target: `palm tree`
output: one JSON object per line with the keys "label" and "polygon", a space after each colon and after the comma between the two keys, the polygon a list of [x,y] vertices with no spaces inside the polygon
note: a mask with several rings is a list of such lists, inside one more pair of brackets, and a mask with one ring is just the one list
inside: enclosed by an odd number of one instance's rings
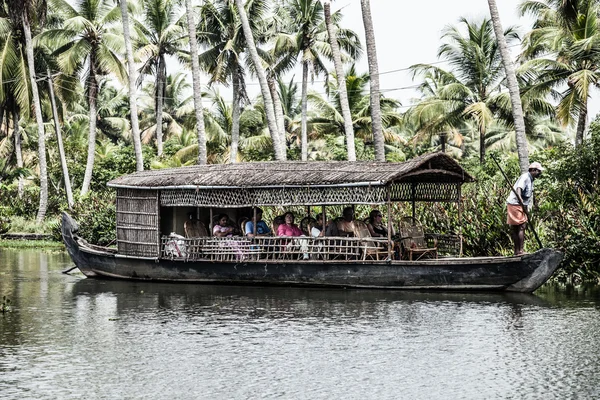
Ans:
{"label": "palm tree", "polygon": [[[228,86],[231,82],[232,88],[232,114],[230,162],[234,164],[238,160],[239,137],[239,120],[242,104],[248,101],[245,84],[245,74],[241,58],[246,47],[246,43],[235,4],[232,0],[206,1],[201,10],[200,19],[200,31],[197,36],[206,49],[200,56],[200,62],[210,76],[209,85],[220,83]],[[256,7],[258,2],[254,1],[250,5],[248,12],[251,20],[259,20],[262,16],[256,12],[263,11],[263,7]]]}
{"label": "palm tree", "polygon": [[515,131],[517,149],[520,167],[522,174],[528,170],[529,162],[529,153],[528,151],[524,120],[519,87],[514,67],[504,34],[497,6],[495,0],[488,0],[490,12],[496,38],[503,62],[505,70],[507,85],[510,95]]}
{"label": "palm tree", "polygon": [[163,109],[165,98],[165,80],[167,76],[167,56],[179,56],[180,60],[184,58],[183,45],[182,39],[185,35],[185,31],[179,22],[179,16],[176,11],[174,0],[144,0],[145,12],[143,22],[136,21],[135,25],[138,35],[135,45],[137,52],[144,61],[140,69],[140,81],[146,76],[154,76],[156,93],[154,97],[156,110],[156,136],[157,152],[160,157],[163,151]]}
{"label": "palm tree", "polygon": [[375,146],[375,159],[378,161],[385,161],[384,141],[381,122],[381,112],[379,102],[380,95],[379,80],[379,73],[375,38],[373,25],[370,8],[370,0],[361,0],[361,6],[363,21],[365,30],[366,46],[368,59],[369,71],[371,78],[370,83],[372,123]]}
{"label": "palm tree", "polygon": [[348,95],[346,90],[345,79],[339,46],[337,39],[336,28],[331,21],[331,6],[330,1],[327,0],[323,2],[324,4],[324,12],[325,22],[328,33],[329,41],[332,51],[333,60],[338,83],[341,110],[344,121],[344,131],[346,135],[346,141],[348,157],[348,161],[356,161],[356,151],[354,141],[354,131],[352,123],[352,118],[348,101]]}
{"label": "palm tree", "polygon": [[188,33],[189,39],[193,81],[193,95],[195,108],[196,124],[199,150],[198,155],[198,164],[202,165],[207,163],[206,137],[205,132],[201,94],[200,71],[198,56],[198,47],[196,35],[196,28],[193,15],[194,11],[192,7],[191,0],[185,0],[185,5],[186,9]]}
{"label": "palm tree", "polygon": [[47,68],[49,96],[51,104],[55,130],[55,134],[56,132],[60,160],[67,199],[68,209],[72,210],[74,203],[71,184],[65,152],[60,124],[58,115],[58,111],[56,103],[56,99],[54,93],[54,85],[50,69]]}
{"label": "palm tree", "polygon": [[[296,35],[296,50],[301,54],[302,70],[302,99],[301,154],[302,160],[306,160],[308,155],[307,127],[308,97],[308,83],[309,69],[313,75],[327,74],[327,70],[324,64],[323,56],[331,57],[331,48],[328,42],[328,35],[325,23],[322,3],[318,0],[290,0],[287,8],[294,23],[291,29]],[[361,50],[360,43],[355,33],[349,30],[339,30],[337,37],[339,43],[346,53],[353,59],[357,59]],[[340,22],[341,14],[337,11],[332,18],[334,23]]]}
{"label": "palm tree", "polygon": [[62,28],[50,29],[42,33],[40,37],[40,41],[47,41],[49,47],[56,48],[54,52],[58,58],[58,63],[62,71],[68,75],[78,74],[85,78],[85,84],[89,109],[89,124],[88,145],[86,167],[80,194],[85,195],[89,191],[94,165],[96,137],[97,109],[97,101],[99,81],[100,77],[109,73],[114,73],[121,82],[125,82],[126,72],[118,54],[121,48],[122,39],[118,33],[111,31],[111,27],[120,19],[120,9],[111,5],[112,0],[81,0],[75,9],[67,0],[49,0],[52,7],[65,17]]}
{"label": "palm tree", "polygon": [[278,143],[280,143],[278,128],[273,106],[273,102],[269,88],[264,67],[263,67],[261,58],[259,57],[251,26],[242,0],[235,0],[245,38],[247,43],[247,48],[251,58],[254,68],[258,77],[265,108],[265,113],[270,135],[273,142],[273,146],[276,160],[283,160],[282,150]]}
{"label": "palm tree", "polygon": [[[525,49],[523,56],[529,60],[522,67],[529,77],[534,78],[538,87],[552,88],[554,97],[559,100],[557,108],[557,117],[564,125],[573,123],[577,126],[575,142],[576,147],[583,143],[587,124],[588,104],[591,88],[600,86],[600,23],[598,18],[600,7],[597,1],[589,0],[539,0],[537,1],[524,1],[521,6],[521,14],[531,14],[537,18],[532,31],[525,38]],[[555,91],[567,86],[562,92]]]}
{"label": "palm tree", "polygon": [[[353,64],[345,74],[345,84],[348,95],[348,102],[351,114],[351,121],[357,138],[362,139],[365,144],[373,143],[374,139],[370,101],[370,96],[367,92],[367,87],[371,78],[369,73],[358,74]],[[329,97],[325,98],[316,93],[310,93],[309,98],[313,107],[316,111],[316,115],[310,119],[313,129],[321,135],[337,135],[343,131],[345,120],[342,116],[341,91],[338,87],[337,82],[330,82],[328,87]],[[397,151],[392,146],[403,142],[393,128],[399,126],[402,122],[402,117],[397,111],[400,104],[397,100],[380,97],[380,108],[382,112],[382,131],[389,150]]]}
{"label": "palm tree", "polygon": [[[474,122],[468,126],[475,126],[479,137],[479,162],[484,163],[486,133],[495,117],[494,111],[496,107],[497,95],[501,91],[504,77],[501,57],[490,20],[485,19],[480,23],[473,23],[461,17],[460,22],[466,29],[466,34],[462,33],[457,26],[446,27],[443,37],[447,42],[438,49],[438,56],[448,61],[452,67],[452,71],[447,71],[434,65],[420,64],[410,66],[414,76],[421,75],[424,79],[419,88],[423,95],[422,99],[409,110],[418,127],[418,131],[433,133],[448,132],[454,130],[463,131],[467,122]],[[513,40],[519,36],[510,28],[504,33],[508,40]]]}
{"label": "palm tree", "polygon": [[137,104],[136,79],[136,72],[131,40],[129,25],[128,4],[127,0],[119,0],[121,11],[126,52],[126,56],[128,69],[128,84],[129,98],[130,114],[132,138],[136,160],[136,171],[143,171],[143,159],[141,141],[139,126]]}
{"label": "palm tree", "polygon": [[[45,217],[48,205],[48,181],[45,136],[41,106],[36,78],[34,56],[30,21],[32,18],[42,20],[45,18],[46,9],[40,4],[34,4],[33,0],[22,1],[10,0],[10,12],[15,26],[21,25],[24,38],[25,50],[33,104],[34,115],[37,123],[38,143],[38,161],[40,173],[40,201],[36,221],[40,224]],[[38,6],[37,10],[33,7]]]}
{"label": "palm tree", "polygon": [[[191,90],[191,85],[187,82],[185,74],[181,73],[167,76],[166,81],[163,114],[163,120],[166,124],[166,129],[164,135],[167,138],[181,133],[184,127],[192,131],[195,124],[195,114],[193,98],[186,94]],[[149,83],[142,88],[143,96],[143,107],[141,113],[143,117],[140,122],[142,130],[142,143],[150,143],[155,135],[157,127],[156,109],[154,100],[156,91],[153,83]]]}

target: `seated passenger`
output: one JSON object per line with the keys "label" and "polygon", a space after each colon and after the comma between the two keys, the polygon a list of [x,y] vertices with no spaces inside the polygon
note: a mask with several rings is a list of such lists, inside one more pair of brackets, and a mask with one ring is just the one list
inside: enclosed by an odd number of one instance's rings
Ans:
{"label": "seated passenger", "polygon": [[372,237],[387,237],[388,235],[387,227],[383,224],[382,219],[382,213],[378,210],[372,210],[370,213],[368,222],[367,226],[370,233]]}
{"label": "seated passenger", "polygon": [[229,237],[233,236],[234,231],[234,227],[230,224],[229,217],[225,214],[219,214],[215,220],[217,221],[213,228],[213,236],[220,237]]}
{"label": "seated passenger", "polygon": [[256,222],[256,236],[267,236],[272,232],[267,225],[262,219],[262,215],[263,213],[262,209],[258,208],[256,210],[256,221],[254,221],[254,218],[246,223],[245,228],[245,235],[249,237],[255,237],[254,230],[254,226]]}
{"label": "seated passenger", "polygon": [[339,236],[346,237],[350,237],[354,236],[354,211],[352,207],[346,207],[343,211],[343,216],[334,219],[328,223],[325,232],[325,236],[330,236],[334,237]]}
{"label": "seated passenger", "polygon": [[321,237],[325,235],[324,222],[322,213],[318,213],[316,217],[316,223],[311,226],[310,232],[312,237]]}
{"label": "seated passenger", "polygon": [[290,212],[285,212],[284,217],[285,223],[279,225],[277,232],[277,236],[289,237],[296,236],[304,236],[302,231],[294,222],[294,215]]}

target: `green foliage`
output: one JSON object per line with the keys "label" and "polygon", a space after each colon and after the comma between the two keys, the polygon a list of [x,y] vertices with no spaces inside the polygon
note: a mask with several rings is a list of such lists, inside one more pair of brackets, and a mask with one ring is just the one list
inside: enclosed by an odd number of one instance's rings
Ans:
{"label": "green foliage", "polygon": [[9,208],[0,206],[0,235],[9,231],[11,225],[11,221],[9,217]]}
{"label": "green foliage", "polygon": [[[103,157],[95,157],[97,158],[93,173],[92,189],[96,191],[105,191],[107,188],[106,184],[111,180],[123,175],[136,172],[136,162],[134,150],[132,145],[120,145],[112,147]],[[143,146],[144,169],[149,169],[153,154],[153,149],[148,146]]]}
{"label": "green foliage", "polygon": [[75,204],[73,215],[78,222],[80,227],[79,232],[80,236],[92,243],[105,246],[110,244],[116,240],[116,200],[114,192],[90,192],[88,196],[80,200]]}
{"label": "green foliage", "polygon": [[540,160],[547,169],[540,180],[540,185],[543,190],[540,194],[540,214],[549,234],[549,246],[565,250],[564,274],[578,276],[584,279],[600,275],[600,123],[597,119],[591,126],[592,138],[576,149],[569,145],[562,145],[544,152],[540,156]]}
{"label": "green foliage", "polygon": [[29,233],[46,234],[50,233],[52,224],[57,221],[57,217],[50,216],[43,221],[45,222],[41,223],[36,222],[34,218],[27,218],[20,216],[12,216],[11,219],[11,227],[10,232],[19,233]]}

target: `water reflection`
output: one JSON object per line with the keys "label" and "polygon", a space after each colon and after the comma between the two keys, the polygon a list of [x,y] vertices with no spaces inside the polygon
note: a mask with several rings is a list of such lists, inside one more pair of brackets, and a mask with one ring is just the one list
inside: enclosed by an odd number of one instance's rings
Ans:
{"label": "water reflection", "polygon": [[600,328],[598,288],[543,287],[537,294],[416,292],[212,286],[93,280],[59,273],[71,263],[62,253],[18,252],[0,251],[0,294],[7,294],[13,301],[14,310],[0,318],[0,398],[238,398],[274,397],[295,398],[538,398],[543,396],[597,398],[600,379],[596,371],[600,348],[596,335]]}

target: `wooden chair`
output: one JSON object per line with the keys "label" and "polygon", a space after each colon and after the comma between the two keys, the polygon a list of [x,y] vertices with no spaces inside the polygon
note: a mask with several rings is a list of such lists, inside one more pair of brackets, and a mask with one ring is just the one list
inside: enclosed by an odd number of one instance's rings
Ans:
{"label": "wooden chair", "polygon": [[412,261],[417,261],[424,257],[434,258],[438,259],[437,243],[434,243],[434,247],[428,247],[422,225],[415,219],[411,217],[405,217],[400,220],[400,240],[403,254],[403,258]]}
{"label": "wooden chair", "polygon": [[242,217],[238,219],[237,224],[240,228],[241,236],[245,236],[246,235],[245,228],[247,222],[251,220],[247,217]]}
{"label": "wooden chair", "polygon": [[184,229],[186,238],[190,238],[205,237],[209,236],[207,230],[205,226],[201,221],[197,220],[190,220],[186,220],[184,224]]}
{"label": "wooden chair", "polygon": [[364,221],[356,220],[354,222],[354,236],[358,238],[364,239],[359,242],[361,247],[363,259],[364,261],[368,257],[376,260],[385,259],[388,257],[388,253],[387,248],[380,243],[372,239],[371,235],[366,223]]}

